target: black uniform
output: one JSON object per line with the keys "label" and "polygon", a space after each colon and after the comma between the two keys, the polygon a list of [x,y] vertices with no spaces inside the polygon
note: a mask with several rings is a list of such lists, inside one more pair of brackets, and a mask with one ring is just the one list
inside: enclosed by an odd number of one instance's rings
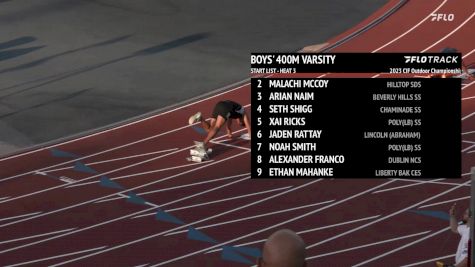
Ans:
{"label": "black uniform", "polygon": [[212,117],[216,119],[218,115],[222,116],[224,119],[233,118],[233,119],[238,118],[242,118],[242,117],[244,113],[244,108],[239,104],[233,101],[227,100],[223,101],[221,101],[216,104],[213,111],[212,116]]}

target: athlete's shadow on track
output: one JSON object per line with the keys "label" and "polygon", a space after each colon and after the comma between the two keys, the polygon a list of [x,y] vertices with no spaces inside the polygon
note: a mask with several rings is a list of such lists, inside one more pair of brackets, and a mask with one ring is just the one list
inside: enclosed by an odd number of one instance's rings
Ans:
{"label": "athlete's shadow on track", "polygon": [[20,113],[23,112],[38,108],[52,104],[65,101],[76,97],[84,94],[89,91],[93,90],[93,88],[86,88],[88,89],[84,89],[67,94],[54,99],[49,100],[41,103],[35,104],[31,106],[23,108],[14,108],[14,111],[0,115],[0,119],[3,119]]}
{"label": "athlete's shadow on track", "polygon": [[26,63],[13,67],[1,70],[0,73],[1,74],[8,72],[18,71],[30,68],[36,67],[49,61],[64,56],[78,52],[86,50],[103,46],[110,45],[123,41],[133,36],[129,34],[130,35],[125,35],[104,41],[96,43],[86,46],[74,49],[69,50],[51,55]]}
{"label": "athlete's shadow on track", "polygon": [[[131,54],[114,59],[92,65],[87,66],[74,70],[61,73],[38,79],[33,81],[25,82],[4,88],[0,88],[0,91],[10,90],[20,86],[38,82],[43,82],[36,85],[25,88],[0,96],[0,99],[2,99],[16,95],[60,81],[88,72],[96,70],[112,64],[139,57],[149,56],[165,52],[169,50],[205,39],[209,37],[210,33],[204,32],[206,33],[198,33],[186,36],[164,43],[143,49],[135,52]],[[18,68],[24,68],[43,63],[43,61],[28,63],[28,65],[15,67]],[[128,38],[130,36],[128,35],[115,39],[120,40]],[[109,44],[115,42],[115,41],[106,41],[105,44]],[[11,71],[7,69],[0,72]]]}
{"label": "athlete's shadow on track", "polygon": [[19,48],[11,49],[14,47],[30,43],[35,41],[36,39],[35,37],[29,36],[26,36],[18,38],[12,40],[1,43],[0,44],[0,51],[0,61],[11,59],[22,56],[42,48],[46,46],[37,46],[25,48]]}

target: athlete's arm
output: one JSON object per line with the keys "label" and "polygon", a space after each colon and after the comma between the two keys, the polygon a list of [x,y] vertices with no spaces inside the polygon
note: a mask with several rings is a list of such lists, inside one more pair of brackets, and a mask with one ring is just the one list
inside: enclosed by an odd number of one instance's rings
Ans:
{"label": "athlete's arm", "polygon": [[208,144],[210,140],[214,138],[214,137],[219,131],[226,121],[221,115],[218,115],[216,119],[216,122],[211,127],[206,138],[205,138],[203,142],[206,146]]}

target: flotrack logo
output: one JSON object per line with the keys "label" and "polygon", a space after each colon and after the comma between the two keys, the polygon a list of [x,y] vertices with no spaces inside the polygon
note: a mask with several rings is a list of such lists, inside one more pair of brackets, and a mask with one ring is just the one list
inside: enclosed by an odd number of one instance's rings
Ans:
{"label": "flotrack logo", "polygon": [[459,61],[459,56],[457,55],[448,55],[446,56],[404,56],[405,60],[405,63],[454,63],[458,63]]}

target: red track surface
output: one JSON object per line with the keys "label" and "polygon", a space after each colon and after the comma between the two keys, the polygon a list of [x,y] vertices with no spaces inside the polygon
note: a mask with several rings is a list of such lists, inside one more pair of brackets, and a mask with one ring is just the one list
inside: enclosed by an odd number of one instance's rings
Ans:
{"label": "red track surface", "polygon": [[[243,266],[222,260],[218,252],[204,253],[225,244],[261,247],[263,239],[278,228],[290,228],[301,233],[308,246],[309,266],[396,266],[415,263],[419,266],[432,266],[437,257],[451,262],[459,238],[447,230],[447,222],[413,213],[417,208],[447,211],[454,199],[469,196],[468,174],[475,157],[475,101],[475,86],[473,82],[463,86],[462,130],[463,134],[463,178],[455,180],[442,179],[425,181],[381,180],[293,180],[261,181],[249,180],[250,160],[249,143],[238,139],[214,145],[213,161],[190,164],[184,160],[192,141],[201,138],[186,122],[189,115],[198,110],[208,114],[217,100],[232,99],[250,105],[250,88],[247,84],[173,110],[116,128],[51,146],[82,156],[81,161],[98,171],[98,175],[84,174],[71,170],[74,160],[52,157],[48,147],[0,159],[0,264],[5,265],[31,262],[32,265],[110,266],[127,266],[164,264],[171,266]],[[375,27],[333,50],[385,52],[402,51],[439,51],[446,46],[456,47],[463,53],[465,62],[475,62],[475,18],[475,4],[472,0],[410,1],[397,12]],[[153,214],[156,209],[154,204],[217,240],[217,245],[186,239],[186,227],[154,220]],[[160,191],[140,195],[148,201],[147,206],[128,203],[119,193],[133,192],[139,194],[156,190]],[[382,9],[353,29],[329,41],[334,42],[365,25],[394,5],[397,1],[391,1]],[[123,191],[101,187],[98,182],[102,174],[128,188]],[[429,15],[433,13],[455,13],[454,22],[432,22]],[[69,183],[35,173],[38,169],[51,175],[72,177],[77,182]],[[468,199],[458,201],[465,207]],[[173,187],[195,184],[187,187]]]}

